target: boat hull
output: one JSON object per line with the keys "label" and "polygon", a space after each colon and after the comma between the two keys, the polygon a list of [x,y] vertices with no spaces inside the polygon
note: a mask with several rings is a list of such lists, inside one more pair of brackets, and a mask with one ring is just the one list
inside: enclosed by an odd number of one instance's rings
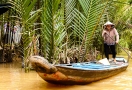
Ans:
{"label": "boat hull", "polygon": [[37,72],[41,78],[50,83],[56,84],[60,84],[71,85],[77,84],[81,85],[86,84],[99,80],[110,77],[119,73],[126,70],[126,69],[128,65],[128,64],[123,65],[125,66],[121,66],[118,68],[109,69],[103,70],[84,70],[74,69],[61,67],[57,67],[58,71],[52,74],[43,73],[41,72]]}
{"label": "boat hull", "polygon": [[[48,62],[47,60],[43,58],[38,56],[33,56],[35,57],[31,57],[30,60],[33,67],[34,68],[41,78],[50,83],[56,84],[73,85],[78,85],[76,84],[81,85],[86,84],[99,80],[110,77],[119,73],[126,70],[128,66],[128,63],[123,61],[124,62],[122,62],[117,65],[116,64],[114,65],[107,65],[91,63],[87,62],[81,63],[65,64],[53,65],[49,63]],[[120,60],[124,60],[124,58],[117,58]]]}

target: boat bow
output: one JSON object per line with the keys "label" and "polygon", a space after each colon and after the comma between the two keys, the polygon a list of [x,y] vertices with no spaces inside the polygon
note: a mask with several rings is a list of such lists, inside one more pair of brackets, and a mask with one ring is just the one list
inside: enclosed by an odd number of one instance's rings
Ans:
{"label": "boat bow", "polygon": [[48,62],[44,57],[36,56],[31,56],[29,59],[34,69],[38,72],[40,72],[50,74],[55,73],[57,70],[57,68]]}

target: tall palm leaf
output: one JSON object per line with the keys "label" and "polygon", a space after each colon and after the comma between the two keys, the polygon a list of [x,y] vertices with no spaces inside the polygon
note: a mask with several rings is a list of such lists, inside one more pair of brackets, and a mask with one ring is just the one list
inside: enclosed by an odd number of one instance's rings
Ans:
{"label": "tall palm leaf", "polygon": [[44,4],[43,9],[41,20],[43,25],[42,26],[43,28],[41,32],[43,33],[41,33],[42,43],[42,52],[44,53],[44,57],[48,59],[51,62],[53,62],[52,59],[56,59],[58,55],[55,54],[59,54],[59,50],[61,44],[62,46],[62,41],[64,38],[66,34],[65,30],[64,32],[63,20],[62,13],[63,11],[58,7],[60,3],[60,0],[44,0]]}
{"label": "tall palm leaf", "polygon": [[73,42],[70,38],[72,34],[72,25],[73,15],[73,11],[76,5],[76,0],[63,0],[62,8],[64,9],[64,22],[65,30],[67,33],[65,39],[64,43],[65,42],[66,43],[64,49],[64,57],[63,57],[66,63],[67,62],[67,58],[66,60],[67,54],[67,50],[71,47],[70,43],[71,45],[74,41]]}
{"label": "tall palm leaf", "polygon": [[74,27],[74,31],[78,36],[79,37],[81,38],[82,42],[82,43],[81,47],[85,47],[86,51],[85,53],[87,53],[88,49],[90,48],[90,44],[92,44],[92,42],[91,41],[94,36],[94,33],[97,28],[97,27],[99,24],[103,14],[104,14],[104,12],[108,2],[110,1],[108,0],[102,3],[102,0],[78,0],[83,10],[84,14],[78,10],[76,9],[74,9],[74,21],[73,19]]}

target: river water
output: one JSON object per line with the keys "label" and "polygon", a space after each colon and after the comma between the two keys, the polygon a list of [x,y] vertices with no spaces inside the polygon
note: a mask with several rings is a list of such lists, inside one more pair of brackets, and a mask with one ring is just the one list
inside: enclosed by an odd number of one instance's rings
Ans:
{"label": "river water", "polygon": [[71,85],[73,86],[58,85],[50,84],[46,82],[42,79],[38,75],[34,70],[32,70],[28,73],[26,73],[25,74],[24,69],[21,68],[21,63],[17,61],[15,61],[12,63],[0,63],[0,90],[98,90],[96,89],[103,90],[132,90],[132,60],[130,60],[129,65],[126,71],[123,72],[119,74],[106,79],[105,79],[95,82],[85,85]]}

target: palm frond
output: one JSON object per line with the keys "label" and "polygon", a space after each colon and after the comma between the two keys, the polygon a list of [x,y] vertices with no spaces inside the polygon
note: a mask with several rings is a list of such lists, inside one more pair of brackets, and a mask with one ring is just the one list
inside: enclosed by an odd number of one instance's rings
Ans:
{"label": "palm frond", "polygon": [[64,12],[65,16],[64,19],[65,17],[65,26],[67,29],[73,19],[73,15],[72,12],[73,14],[73,9],[74,9],[76,4],[76,0],[65,0],[65,6],[64,4],[65,14]]}
{"label": "palm frond", "polygon": [[[91,41],[93,36],[94,36],[94,31],[95,33],[96,28],[99,24],[103,14],[104,14],[104,11],[108,2],[109,1],[102,3],[102,1],[100,0],[79,0],[79,1],[84,12],[84,14],[83,14],[79,11],[76,9],[74,10],[74,14],[75,14],[73,22],[74,24],[75,31],[80,38],[81,36],[81,39],[83,39],[86,45],[86,47],[88,47],[90,42]],[[79,31],[79,35],[78,33]]]}
{"label": "palm frond", "polygon": [[61,8],[60,10],[58,6],[60,3],[60,1],[56,0],[48,1],[50,0],[44,0],[44,4],[43,9],[41,20],[43,24],[42,26],[43,28],[41,32],[43,33],[41,33],[42,41],[42,50],[44,54],[45,58],[46,58],[51,62],[53,61],[50,59],[54,58],[55,60],[56,56],[55,54],[59,52],[58,48],[58,46],[59,48],[62,43],[62,39],[63,40],[66,34],[65,30],[64,32],[63,18],[61,14],[62,12]]}

